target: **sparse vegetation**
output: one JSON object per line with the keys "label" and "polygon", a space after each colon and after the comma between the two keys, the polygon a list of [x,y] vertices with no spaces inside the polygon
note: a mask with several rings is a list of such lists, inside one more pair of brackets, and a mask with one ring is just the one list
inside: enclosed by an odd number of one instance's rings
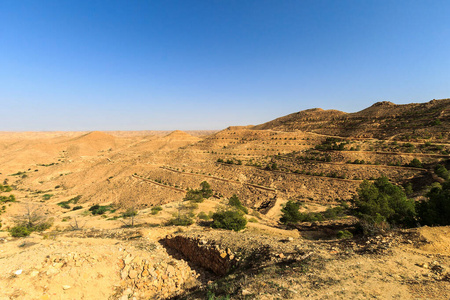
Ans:
{"label": "sparse vegetation", "polygon": [[26,211],[25,214],[16,217],[15,221],[16,225],[9,229],[11,236],[16,237],[24,237],[29,235],[33,232],[36,231],[40,232],[49,229],[53,223],[53,219],[48,219],[43,215],[39,213],[37,207],[32,207],[30,204],[25,207]]}
{"label": "sparse vegetation", "polygon": [[[77,204],[80,199],[81,199],[81,195],[76,196],[66,201],[63,201],[56,204],[62,207],[62,208],[69,209],[71,208],[70,204]],[[83,207],[81,206],[76,206],[77,208],[74,207],[73,210],[81,209]]]}
{"label": "sparse vegetation", "polygon": [[218,228],[237,231],[244,229],[247,223],[247,219],[244,217],[244,213],[239,210],[224,210],[222,211],[218,211],[213,214],[212,218],[213,222],[211,226],[214,228]]}
{"label": "sparse vegetation", "polygon": [[154,215],[158,214],[159,212],[163,210],[164,209],[160,206],[154,206],[156,207],[152,207],[151,210],[151,214]]}
{"label": "sparse vegetation", "polygon": [[414,225],[415,213],[415,208],[414,201],[407,199],[406,195],[402,188],[393,184],[385,177],[381,177],[373,183],[366,181],[362,182],[358,191],[358,195],[353,198],[353,208],[356,216],[360,219],[362,224],[366,224],[369,226],[380,225],[380,227],[387,227],[390,225],[409,227]]}
{"label": "sparse vegetation", "polygon": [[437,176],[438,176],[446,180],[448,180],[450,176],[450,174],[448,170],[443,165],[439,164],[437,164],[434,170]]}
{"label": "sparse vegetation", "polygon": [[299,211],[300,206],[299,203],[291,200],[289,200],[281,210],[282,214],[282,216],[279,221],[285,224],[291,224],[300,222],[303,218],[303,216]]}
{"label": "sparse vegetation", "polygon": [[192,201],[198,203],[199,203],[203,202],[205,198],[210,198],[213,194],[213,192],[208,182],[204,181],[200,184],[201,188],[196,190],[192,189],[187,192],[185,197],[184,200],[188,201]]}
{"label": "sparse vegetation", "polygon": [[228,204],[233,207],[241,211],[246,214],[248,214],[248,209],[244,206],[243,205],[235,193],[233,196],[229,198],[229,200]]}
{"label": "sparse vegetation", "polygon": [[11,194],[12,195],[6,196],[0,196],[0,202],[4,203],[9,202],[15,202],[16,200],[15,196]]}
{"label": "sparse vegetation", "polygon": [[291,200],[290,199],[282,209],[282,217],[280,218],[280,222],[287,225],[290,225],[301,222],[318,222],[327,220],[331,220],[343,217],[348,214],[348,206],[344,203],[339,206],[331,207],[326,210],[322,212],[307,212],[303,213],[299,211],[300,205],[299,203]]}
{"label": "sparse vegetation", "polygon": [[53,194],[44,194],[42,197],[44,201],[45,199],[45,201],[50,199],[50,198],[54,196]]}
{"label": "sparse vegetation", "polygon": [[92,214],[93,215],[102,215],[107,212],[113,210],[111,206],[110,205],[102,206],[98,205],[100,204],[95,204],[89,208],[89,210]]}
{"label": "sparse vegetation", "polygon": [[203,220],[207,221],[211,219],[211,216],[202,211],[203,212],[198,213],[197,217],[201,220]]}
{"label": "sparse vegetation", "polygon": [[428,200],[425,200],[417,203],[418,218],[421,225],[441,225],[443,226],[450,225],[450,182],[448,179],[442,186],[438,185],[432,188],[427,195]]}
{"label": "sparse vegetation", "polygon": [[[89,225],[89,230],[64,234],[64,238],[41,242],[38,238],[7,242],[5,258],[15,250],[20,255],[41,252],[38,246],[22,251],[37,241],[56,249],[61,245],[61,251],[52,251],[39,270],[45,273],[53,264],[77,257],[82,274],[84,268],[99,272],[99,287],[107,288],[100,276],[117,258],[98,254],[110,247],[120,256],[121,271],[114,284],[118,289],[113,298],[158,297],[151,294],[153,276],[143,272],[148,262],[169,277],[161,287],[173,287],[181,293],[184,276],[194,279],[185,261],[176,261],[177,256],[168,257],[166,250],[159,246],[149,251],[134,246],[149,243],[157,244],[157,240],[166,235],[177,240],[192,239],[193,244],[212,253],[192,252],[203,259],[222,257],[224,262],[231,264],[230,273],[211,278],[202,274],[201,278],[212,281],[180,294],[167,294],[169,298],[198,296],[194,299],[307,298],[338,298],[403,297],[420,290],[421,296],[429,295],[424,286],[436,280],[448,280],[430,262],[435,260],[447,266],[442,245],[433,245],[431,257],[422,241],[422,236],[432,243],[433,234],[448,235],[448,228],[423,227],[412,230],[384,231],[397,227],[450,225],[449,175],[447,118],[437,111],[433,111],[433,118],[439,115],[442,122],[437,129],[431,127],[429,117],[419,120],[426,127],[411,125],[420,114],[406,121],[401,119],[401,112],[390,119],[383,116],[352,118],[356,114],[322,111],[318,114],[313,110],[301,122],[280,120],[272,130],[248,127],[226,130],[204,138],[163,143],[160,136],[147,136],[143,139],[133,133],[128,137],[101,137],[111,142],[117,138],[117,148],[108,150],[99,142],[89,147],[76,147],[77,139],[68,138],[67,154],[59,152],[61,165],[33,172],[35,165],[24,167],[24,162],[5,163],[5,170],[23,168],[24,172],[12,175],[2,174],[0,189],[0,210],[4,230],[9,230],[12,236],[22,237],[47,227],[36,224],[31,228],[23,221],[12,224],[10,216],[24,203],[39,203],[49,199],[41,213],[55,214],[60,224],[42,238],[56,236],[62,230],[83,228],[79,222]],[[394,289],[407,283],[409,288],[386,294],[378,292],[388,285]],[[369,283],[358,287],[358,293],[349,289],[371,276],[377,277]],[[73,288],[64,293],[84,292],[75,277]],[[121,209],[139,203],[140,213],[133,207],[113,213],[116,203]],[[40,276],[21,276],[23,280],[32,280],[39,287]],[[402,266],[389,278],[386,266]],[[133,229],[135,217],[142,221],[143,229]],[[332,124],[320,115],[335,114]],[[75,193],[89,194],[89,199],[79,200]],[[421,247],[420,252],[402,253],[405,248],[411,249]],[[443,291],[445,287],[437,281],[433,291]],[[159,226],[158,230],[142,237],[152,226]],[[395,136],[385,128],[395,123]],[[57,148],[67,146],[62,135]],[[32,265],[21,264],[27,275]],[[361,237],[361,232],[367,234],[378,233],[373,237]],[[365,264],[356,263],[352,257],[359,257]],[[355,218],[349,214],[357,215],[361,226],[355,224]],[[290,199],[280,208],[280,199]],[[12,190],[21,202],[8,203],[15,200]],[[100,204],[109,200],[114,206]],[[20,179],[27,174],[32,178],[26,180]],[[158,262],[168,263],[158,269]],[[10,260],[15,266],[19,257]],[[416,262],[430,265],[422,268]],[[97,238],[112,238],[93,242]],[[164,228],[165,224],[179,227]],[[351,277],[344,272],[351,269]],[[199,226],[186,227],[197,222]],[[360,291],[368,287],[371,292]],[[9,152],[4,157],[13,157]],[[378,178],[383,173],[387,178]]]}
{"label": "sparse vegetation", "polygon": [[419,159],[415,158],[410,162],[410,163],[405,166],[419,168],[423,168],[423,164],[422,163]]}
{"label": "sparse vegetation", "polygon": [[12,191],[12,187],[8,185],[4,185],[0,184],[0,192],[8,192]]}
{"label": "sparse vegetation", "polygon": [[[124,221],[123,222],[126,228],[127,227],[134,227],[135,225],[135,219],[138,214],[138,210],[134,207],[130,207],[123,213],[122,214],[122,218],[127,219],[127,218],[131,220],[128,223]],[[103,218],[103,215],[102,216]]]}
{"label": "sparse vegetation", "polygon": [[347,230],[342,230],[344,231],[338,231],[337,236],[338,239],[348,239],[353,237],[353,234]]}
{"label": "sparse vegetation", "polygon": [[168,221],[167,225],[180,226],[188,226],[193,224],[194,222],[192,215],[189,213],[182,213],[184,214],[179,214],[175,216]]}

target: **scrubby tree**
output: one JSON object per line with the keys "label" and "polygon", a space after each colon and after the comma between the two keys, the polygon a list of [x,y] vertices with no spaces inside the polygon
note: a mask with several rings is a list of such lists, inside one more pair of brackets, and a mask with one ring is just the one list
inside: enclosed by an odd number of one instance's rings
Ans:
{"label": "scrubby tree", "polygon": [[248,209],[243,205],[239,199],[236,194],[233,194],[233,196],[229,198],[229,205],[236,208],[236,209],[240,210],[246,214],[248,214]]}
{"label": "scrubby tree", "polygon": [[209,183],[205,181],[203,181],[200,185],[200,189],[196,189],[188,190],[188,191],[184,199],[185,200],[200,203],[204,201],[204,198],[210,198],[213,194],[213,192],[211,188]]}
{"label": "scrubby tree", "polygon": [[423,168],[423,164],[422,163],[419,159],[415,158],[408,164],[408,166],[418,168]]}
{"label": "scrubby tree", "polygon": [[200,203],[204,201],[204,199],[201,191],[199,190],[188,190],[184,199],[184,200],[188,201],[192,201],[198,203]]}
{"label": "scrubby tree", "polygon": [[437,176],[438,176],[446,180],[448,180],[450,176],[449,172],[448,171],[445,167],[445,166],[439,164],[439,165],[436,166],[434,170]]}
{"label": "scrubby tree", "polygon": [[213,220],[212,227],[215,228],[219,228],[237,231],[244,229],[247,223],[247,219],[244,217],[244,213],[239,210],[227,210],[223,211],[218,211],[212,215]]}
{"label": "scrubby tree", "polygon": [[297,223],[303,219],[303,215],[299,212],[300,205],[296,202],[291,200],[289,200],[281,210],[282,214],[282,216],[279,221],[285,224]]}
{"label": "scrubby tree", "polygon": [[391,183],[389,181],[385,176],[377,179],[373,184],[365,180],[359,187],[357,196],[354,197],[353,202],[354,211],[357,217],[369,222],[378,223],[385,221],[392,225],[403,226],[414,226],[415,206],[412,200],[407,199],[406,195],[402,188]]}
{"label": "scrubby tree", "polygon": [[213,194],[213,192],[209,183],[205,181],[204,181],[200,184],[202,196],[207,199],[211,197]]}
{"label": "scrubby tree", "polygon": [[422,201],[417,203],[418,218],[421,225],[441,225],[443,226],[450,225],[450,181],[447,181],[441,185],[443,186],[437,186],[433,187],[427,195],[428,200]]}
{"label": "scrubby tree", "polygon": [[9,230],[10,234],[14,237],[22,237],[30,235],[34,231],[43,231],[49,229],[53,223],[53,219],[48,219],[43,215],[38,212],[39,208],[28,204],[25,207],[25,213],[22,215],[16,217],[15,220],[16,225]]}

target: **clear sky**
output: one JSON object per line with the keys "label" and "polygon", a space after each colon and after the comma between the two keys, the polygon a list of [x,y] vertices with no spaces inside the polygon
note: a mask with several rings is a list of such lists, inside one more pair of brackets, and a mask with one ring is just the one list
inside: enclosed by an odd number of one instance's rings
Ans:
{"label": "clear sky", "polygon": [[271,0],[192,0],[128,1],[0,0],[0,130],[172,130],[221,129],[231,125],[259,124],[290,113],[316,107],[352,112],[360,110],[378,101],[391,101],[398,104],[425,101],[450,97],[450,1],[424,0],[334,0]]}

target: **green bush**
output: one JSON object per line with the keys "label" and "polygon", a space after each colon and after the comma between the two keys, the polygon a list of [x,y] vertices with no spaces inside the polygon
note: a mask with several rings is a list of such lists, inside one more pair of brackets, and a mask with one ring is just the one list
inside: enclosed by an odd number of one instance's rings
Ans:
{"label": "green bush", "polygon": [[361,184],[358,190],[358,195],[353,198],[353,204],[355,215],[359,218],[371,223],[387,222],[399,226],[405,226],[409,227],[414,225],[415,211],[414,201],[407,199],[406,195],[402,188],[391,183],[390,183],[386,177],[377,178],[374,183],[364,180]]}
{"label": "green bush", "polygon": [[14,195],[10,195],[8,196],[0,196],[0,202],[6,203],[7,202],[15,202],[16,200],[15,196]]}
{"label": "green bush", "polygon": [[450,181],[446,181],[442,186],[433,187],[427,195],[429,201],[421,201],[416,204],[418,213],[418,217],[419,221],[422,225],[441,225],[443,226],[450,225]]}
{"label": "green bush", "polygon": [[184,200],[191,201],[198,203],[200,203],[204,201],[204,199],[201,191],[199,190],[188,190],[184,199]]}
{"label": "green bush", "polygon": [[154,215],[158,214],[158,212],[163,210],[164,209],[160,206],[154,206],[156,207],[152,207],[151,210],[151,214]]}
{"label": "green bush", "polygon": [[69,209],[72,207],[70,206],[68,201],[62,201],[64,202],[60,202],[56,204],[63,208],[68,209]]}
{"label": "green bush", "polygon": [[207,214],[204,212],[200,212],[197,216],[200,220],[204,220],[206,221],[211,219],[211,217]]}
{"label": "green bush", "polygon": [[[81,199],[81,195],[76,196],[66,201],[63,201],[56,204],[62,207],[63,208],[68,209],[72,208],[70,206],[71,203],[75,204]],[[75,206],[80,208],[76,208],[79,209],[83,207],[79,206]],[[76,209],[72,209],[75,210],[77,210]]]}
{"label": "green bush", "polygon": [[239,199],[236,194],[232,194],[234,195],[230,198],[229,199],[229,205],[236,208],[237,209],[242,211],[243,213],[248,214],[248,209],[244,206],[243,205]]}
{"label": "green bush", "polygon": [[9,232],[11,236],[16,237],[25,237],[30,235],[32,231],[27,226],[23,225],[17,225],[9,229]]}
{"label": "green bush", "polygon": [[332,208],[329,208],[325,211],[322,214],[325,219],[335,219],[344,217],[346,212],[344,205],[340,205]]}
{"label": "green bush", "polygon": [[40,216],[35,215],[31,215],[27,221],[24,220],[17,223],[16,226],[12,227],[9,231],[12,237],[23,237],[28,236],[34,231],[38,231],[40,232],[48,229],[52,226],[53,222],[53,219],[46,220],[42,220],[42,217]]}
{"label": "green bush", "polygon": [[37,224],[30,228],[33,231],[40,231],[38,232],[44,231],[48,229],[52,226],[53,223],[52,220],[51,220]]}
{"label": "green bush", "polygon": [[339,231],[337,234],[337,238],[340,239],[348,239],[353,237],[353,234],[347,230],[342,230],[344,231]]}
{"label": "green bush", "polygon": [[188,191],[184,199],[185,200],[192,201],[198,203],[204,202],[204,198],[210,198],[213,194],[213,192],[208,182],[204,181],[200,184],[201,188],[196,190],[188,190]]}
{"label": "green bush", "polygon": [[83,206],[76,206],[72,208],[73,211],[78,210],[83,208]]}
{"label": "green bush", "polygon": [[190,214],[181,214],[175,216],[171,219],[168,221],[167,225],[182,226],[188,226],[193,224],[195,222]]}
{"label": "green bush", "polygon": [[449,172],[448,171],[445,167],[445,166],[439,164],[439,165],[436,166],[434,170],[437,176],[438,176],[446,180],[448,180],[450,176]]}
{"label": "green bush", "polygon": [[244,216],[244,212],[237,210],[228,210],[224,211],[219,211],[213,214],[213,219],[212,228],[220,228],[230,230],[238,231],[244,229],[247,223],[247,219]]}
{"label": "green bush", "polygon": [[69,200],[67,201],[70,203],[76,204],[80,200],[82,196],[81,195],[77,195],[79,196],[76,196],[72,198]]}
{"label": "green bush", "polygon": [[122,214],[122,217],[125,218],[133,217],[137,215],[138,213],[138,212],[135,208],[131,207],[132,208],[128,208],[127,211]]}
{"label": "green bush", "polygon": [[89,211],[94,215],[101,215],[111,210],[111,207],[109,206],[101,206],[97,204],[96,204],[89,208]]}
{"label": "green bush", "polygon": [[48,200],[55,195],[51,194],[45,194],[42,196],[43,200]]}
{"label": "green bush", "polygon": [[422,163],[419,159],[415,158],[406,166],[418,168],[423,168],[423,164]]}
{"label": "green bush", "polygon": [[204,181],[199,185],[201,186],[201,190],[200,190],[202,194],[202,197],[207,199],[211,197],[213,194],[213,192],[209,183],[205,181]]}
{"label": "green bush", "polygon": [[4,185],[0,184],[0,192],[8,192],[12,191],[12,190],[11,186],[7,185]]}
{"label": "green bush", "polygon": [[299,203],[289,200],[281,210],[282,214],[282,216],[279,221],[285,224],[296,223],[302,220],[303,216],[299,211],[300,206]]}

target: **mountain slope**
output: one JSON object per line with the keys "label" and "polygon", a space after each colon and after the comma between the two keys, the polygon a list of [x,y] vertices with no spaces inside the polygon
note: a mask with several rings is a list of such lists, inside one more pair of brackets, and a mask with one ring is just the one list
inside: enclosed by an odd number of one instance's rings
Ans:
{"label": "mountain slope", "polygon": [[347,113],[335,110],[310,109],[285,116],[256,126],[252,129],[261,130],[292,131],[298,130],[330,135],[359,137],[360,138],[381,138],[385,139],[389,138],[402,139],[438,139],[444,141],[450,140],[449,134],[450,128],[450,99],[444,99],[440,100],[435,100],[425,103],[416,103],[401,105],[397,105],[390,102],[378,102],[371,106],[361,111],[354,113]]}

